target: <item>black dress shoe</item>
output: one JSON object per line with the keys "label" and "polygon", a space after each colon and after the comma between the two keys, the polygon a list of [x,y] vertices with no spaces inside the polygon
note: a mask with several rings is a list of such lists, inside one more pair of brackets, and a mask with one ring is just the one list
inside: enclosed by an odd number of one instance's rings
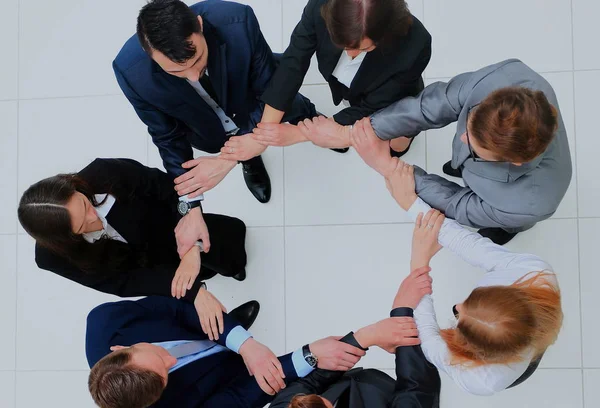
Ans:
{"label": "black dress shoe", "polygon": [[443,166],[443,169],[442,169],[445,174],[455,177],[462,178],[462,170],[461,168],[455,169],[451,166],[451,161],[447,161]]}
{"label": "black dress shoe", "polygon": [[227,314],[241,324],[244,329],[248,330],[252,325],[256,319],[258,315],[260,308],[259,302],[253,300],[239,306]]}
{"label": "black dress shoe", "polygon": [[246,271],[245,269],[241,269],[243,270],[237,274],[231,277],[234,279],[238,281],[243,281],[245,280],[247,276]]}
{"label": "black dress shoe", "polygon": [[409,150],[415,138],[413,138],[415,137],[411,138],[409,144],[406,149],[401,152],[398,152],[393,149],[390,146],[390,153],[392,157],[396,157],[399,158],[405,155]]}
{"label": "black dress shoe", "polygon": [[243,173],[246,184],[248,188],[257,200],[262,203],[266,203],[270,200],[271,194],[271,188],[270,179],[261,157],[258,156],[242,163]]}
{"label": "black dress shoe", "polygon": [[348,152],[349,150],[349,148],[347,147],[345,148],[333,148],[329,149],[331,150],[338,153],[343,153],[341,154]]}
{"label": "black dress shoe", "polygon": [[478,231],[481,236],[485,237],[490,239],[490,240],[498,245],[504,245],[513,239],[518,233],[512,233],[508,232],[501,228],[483,228]]}

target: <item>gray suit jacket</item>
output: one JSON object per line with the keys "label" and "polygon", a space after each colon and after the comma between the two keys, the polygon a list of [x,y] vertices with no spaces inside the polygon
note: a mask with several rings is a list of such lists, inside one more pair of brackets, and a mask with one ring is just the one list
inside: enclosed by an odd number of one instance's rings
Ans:
{"label": "gray suit jacket", "polygon": [[[457,121],[457,130],[453,141],[452,168],[463,166],[462,173],[466,188],[437,175],[429,174],[415,166],[416,193],[426,202],[462,224],[478,228],[497,227],[518,231],[529,228],[537,222],[548,218],[555,212],[569,185],[572,174],[572,166],[566,131],[560,112],[557,98],[551,86],[545,79],[519,60],[511,59],[475,71],[458,75],[447,83],[437,82],[427,86],[417,97],[408,97],[374,114],[371,119],[374,130],[381,139],[387,140],[406,135],[411,136],[425,130],[443,127]],[[470,157],[469,147],[460,140],[460,136],[465,132],[468,109],[481,102],[489,94],[499,88],[519,86],[542,91],[551,103],[559,112],[559,125],[554,138],[545,152],[532,161],[519,166],[505,163],[474,162]]]}

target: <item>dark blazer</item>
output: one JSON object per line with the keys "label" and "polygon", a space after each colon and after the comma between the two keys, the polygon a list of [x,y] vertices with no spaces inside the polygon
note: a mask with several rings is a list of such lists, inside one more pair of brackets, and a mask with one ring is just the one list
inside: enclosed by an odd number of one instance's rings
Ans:
{"label": "dark blazer", "polygon": [[[185,80],[165,73],[142,48],[135,34],[125,44],[113,62],[113,67],[118,83],[140,118],[147,126],[154,143],[158,147],[166,169],[171,174],[177,176],[186,172],[180,164],[193,158],[191,139],[195,140],[194,147],[210,153],[219,153],[227,138],[220,120],[211,108]],[[276,68],[274,57],[260,30],[259,24],[252,9],[248,6],[226,1],[208,0],[190,6],[192,11],[203,18],[203,33],[208,46],[208,67],[209,78],[220,106],[240,129],[240,134],[249,133],[261,119],[263,107],[259,99]]]}
{"label": "dark blazer", "polygon": [[[293,397],[299,394],[318,394],[333,403],[337,402],[337,408],[433,408],[439,406],[440,378],[436,368],[425,359],[420,346],[398,347],[396,351],[396,381],[380,370],[356,368],[345,373],[318,369],[287,387],[279,393],[270,406],[272,408],[287,408]],[[412,309],[406,308],[399,308],[392,311],[391,316],[412,316]]]}
{"label": "dark blazer", "polygon": [[[158,342],[182,340],[207,340],[207,335],[202,332],[196,310],[191,304],[171,298],[161,297],[149,297],[136,301],[125,301],[103,304],[92,310],[87,318],[86,351],[89,366],[93,367],[100,359],[110,353],[110,347],[116,345],[129,346],[142,342]],[[160,400],[152,407],[159,408],[186,408],[263,407],[272,397],[263,393],[253,377],[249,376],[241,357],[233,352],[221,352],[188,364],[169,374],[167,386]],[[291,382],[298,378],[292,363],[291,353],[279,358],[286,376],[286,382]],[[224,332],[216,342],[223,346],[229,332],[239,324],[224,313]]]}
{"label": "dark blazer", "polygon": [[310,0],[305,8],[300,21],[292,33],[290,44],[284,54],[277,70],[262,98],[265,103],[279,110],[285,111],[300,88],[309,67],[312,55],[316,52],[319,70],[329,84],[336,106],[344,99],[348,100],[351,106],[334,115],[335,121],[343,125],[351,124],[407,96],[415,96],[423,87],[421,76],[429,62],[431,54],[431,36],[419,20],[413,16],[414,21],[407,36],[388,47],[379,47],[367,54],[349,89],[338,81],[332,74],[343,50],[334,45],[330,37],[324,20],[321,15],[321,8],[328,0]]}
{"label": "dark blazer", "polygon": [[[37,266],[94,289],[123,297],[150,295],[171,296],[171,282],[179,264],[174,229],[180,217],[176,210],[178,200],[171,177],[157,169],[149,168],[131,159],[97,159],[77,174],[88,183],[93,194],[110,193],[117,198],[107,217],[107,221],[127,242],[131,250],[131,258],[125,261],[129,267],[119,271],[111,271],[99,264],[97,272],[85,272],[61,256],[36,244],[35,255]],[[219,215],[204,214],[211,238],[211,250],[202,254],[202,266],[200,274],[193,286],[186,294],[186,299],[193,301],[201,284],[201,276],[213,271],[230,277],[240,272],[246,265],[245,240],[245,224],[238,219]]]}

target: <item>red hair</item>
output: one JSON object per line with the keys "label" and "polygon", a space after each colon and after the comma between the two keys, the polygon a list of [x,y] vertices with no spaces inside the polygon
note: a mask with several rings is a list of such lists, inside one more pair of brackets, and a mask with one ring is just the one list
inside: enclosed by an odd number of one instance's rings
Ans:
{"label": "red hair", "polygon": [[533,349],[537,357],[555,342],[562,323],[563,315],[561,307],[561,298],[559,289],[546,281],[544,277],[554,275],[546,272],[539,272],[528,278],[524,277],[509,286],[493,286],[476,288],[463,303],[457,327],[442,330],[441,335],[448,347],[452,356],[451,364],[461,364],[471,366],[479,366],[487,364],[506,364],[522,361],[524,352],[529,349]]}

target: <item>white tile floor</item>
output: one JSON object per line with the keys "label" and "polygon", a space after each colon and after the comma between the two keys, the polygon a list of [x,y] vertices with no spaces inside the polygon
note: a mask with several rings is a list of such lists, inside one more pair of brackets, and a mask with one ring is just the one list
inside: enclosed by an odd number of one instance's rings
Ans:
{"label": "white tile floor", "polygon": [[[0,406],[4,408],[30,408],[42,406],[92,407],[85,385],[87,373],[83,350],[84,318],[93,305],[112,299],[35,268],[32,241],[17,225],[15,211],[18,196],[30,183],[60,171],[75,171],[96,156],[130,157],[158,167],[161,163],[145,129],[118,89],[109,64],[121,45],[134,30],[135,18],[143,0],[53,0],[1,0],[0,47],[3,51],[0,77],[0,258],[2,267],[0,277]],[[600,407],[600,358],[599,297],[594,291],[600,283],[594,256],[600,237],[600,212],[595,205],[600,201],[600,161],[595,157],[600,147],[595,127],[600,89],[600,59],[598,49],[600,4],[592,0],[508,0],[501,2],[474,0],[410,0],[411,8],[433,35],[433,59],[426,73],[428,83],[515,56],[542,72],[555,87],[567,127],[577,171],[567,196],[554,217],[515,239],[510,248],[537,253],[552,263],[560,278],[564,297],[565,323],[560,339],[547,355],[541,368],[527,384],[492,398],[467,396],[444,378],[442,407]],[[207,196],[206,209],[238,216],[248,223],[249,278],[242,283],[217,278],[210,286],[229,308],[254,297],[264,305],[253,332],[279,354],[320,336],[343,334],[386,315],[396,287],[407,273],[411,226],[389,197],[382,180],[352,152],[343,156],[307,145],[269,150],[265,157],[273,185],[273,198],[267,206],[257,203],[245,187],[239,170]],[[434,261],[436,299],[441,324],[450,320],[450,305],[467,294],[480,273],[444,250]],[[275,51],[283,51],[306,0],[251,0],[266,38]],[[427,133],[418,139],[406,159],[437,173],[449,156],[452,127]],[[336,112],[323,80],[313,67],[302,89],[324,113]],[[394,365],[390,356],[373,350],[362,364],[389,370]]]}

